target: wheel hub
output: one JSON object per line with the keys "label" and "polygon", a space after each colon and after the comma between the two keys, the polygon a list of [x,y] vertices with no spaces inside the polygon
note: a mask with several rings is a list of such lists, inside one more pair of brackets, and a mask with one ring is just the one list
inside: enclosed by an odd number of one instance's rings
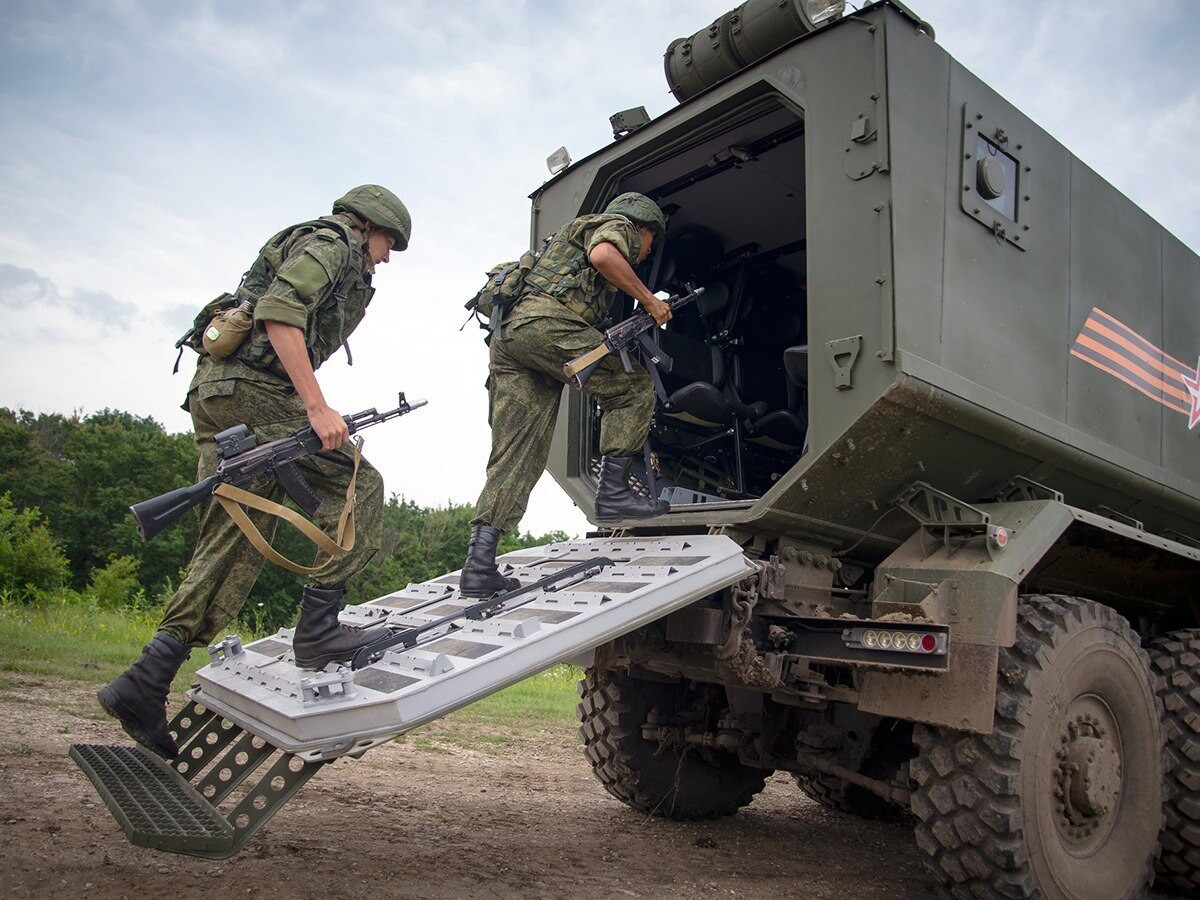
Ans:
{"label": "wheel hub", "polygon": [[1121,756],[1111,728],[1090,712],[1082,712],[1070,717],[1061,733],[1057,753],[1058,764],[1055,774],[1056,819],[1060,830],[1066,837],[1076,842],[1102,837],[1101,827],[1111,822],[1118,804],[1122,783]]}

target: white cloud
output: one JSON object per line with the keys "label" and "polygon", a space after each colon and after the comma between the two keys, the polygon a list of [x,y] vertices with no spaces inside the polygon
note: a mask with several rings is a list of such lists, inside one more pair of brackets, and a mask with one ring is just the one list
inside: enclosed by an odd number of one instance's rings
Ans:
{"label": "white cloud", "polygon": [[106,292],[76,289],[64,292],[47,279],[30,270],[0,263],[0,331],[8,341],[76,344],[80,341],[127,330],[137,319],[140,310],[133,304],[117,300]]}

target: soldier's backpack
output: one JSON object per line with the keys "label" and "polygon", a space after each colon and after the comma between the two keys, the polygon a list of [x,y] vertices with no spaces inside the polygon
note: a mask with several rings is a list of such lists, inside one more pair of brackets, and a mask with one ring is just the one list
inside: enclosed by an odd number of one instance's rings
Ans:
{"label": "soldier's backpack", "polygon": [[[292,226],[276,234],[264,247],[254,265],[244,274],[236,291],[222,293],[204,306],[196,316],[191,327],[174,343],[178,353],[173,372],[178,372],[184,346],[189,346],[198,353],[224,358],[237,353],[253,326],[253,311],[259,297],[271,283],[283,261],[283,247],[287,240],[302,230],[313,231],[319,228],[331,228],[339,231],[350,250],[346,264],[329,297],[322,305],[343,304],[351,283],[361,267],[361,249],[344,225],[329,219],[318,219]],[[348,342],[345,346],[348,358],[350,354]]]}
{"label": "soldier's backpack", "polygon": [[499,263],[486,272],[487,280],[483,286],[465,305],[470,315],[475,317],[481,327],[489,331],[488,340],[493,336],[498,336],[505,316],[522,293],[526,276],[536,263],[541,254],[528,251],[517,260]]}

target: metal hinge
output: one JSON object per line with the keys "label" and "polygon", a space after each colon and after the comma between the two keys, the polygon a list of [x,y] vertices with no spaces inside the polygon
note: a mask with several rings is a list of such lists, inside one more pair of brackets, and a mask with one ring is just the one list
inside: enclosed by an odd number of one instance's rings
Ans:
{"label": "metal hinge", "polygon": [[1064,495],[1060,492],[1023,476],[1016,476],[1003,487],[996,495],[996,502],[1003,502],[1052,500],[1063,503]]}
{"label": "metal hinge", "polygon": [[990,515],[975,507],[939,490],[923,482],[913,482],[893,502],[923,527],[934,532],[941,530],[942,542],[946,549],[953,551],[975,537],[985,537],[989,553],[1007,546],[1010,536],[1009,529],[992,524]]}

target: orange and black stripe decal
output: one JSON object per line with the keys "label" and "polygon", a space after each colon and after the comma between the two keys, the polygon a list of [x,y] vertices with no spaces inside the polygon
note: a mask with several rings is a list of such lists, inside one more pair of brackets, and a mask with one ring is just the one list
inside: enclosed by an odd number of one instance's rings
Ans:
{"label": "orange and black stripe decal", "polygon": [[1191,417],[1194,409],[1194,396],[1185,380],[1195,382],[1197,370],[1172,357],[1117,319],[1097,308],[1093,308],[1070,351],[1071,355],[1109,374],[1170,409]]}

